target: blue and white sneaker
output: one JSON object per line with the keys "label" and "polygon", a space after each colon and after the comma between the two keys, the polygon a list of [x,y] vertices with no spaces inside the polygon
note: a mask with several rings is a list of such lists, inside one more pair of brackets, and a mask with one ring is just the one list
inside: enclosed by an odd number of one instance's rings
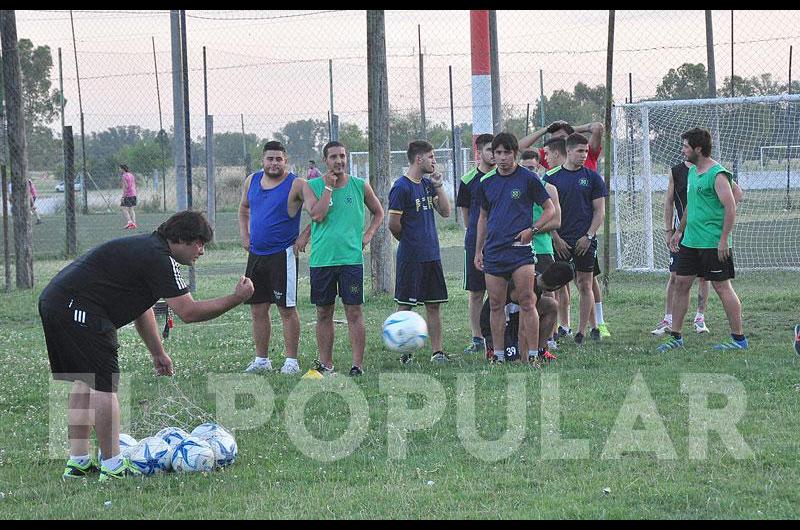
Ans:
{"label": "blue and white sneaker", "polygon": [[749,344],[746,338],[742,341],[738,341],[732,338],[725,342],[713,346],[713,350],[741,350],[748,349]]}
{"label": "blue and white sneaker", "polygon": [[677,338],[670,334],[665,342],[658,346],[657,351],[659,353],[663,353],[670,350],[684,347],[684,343],[683,338]]}

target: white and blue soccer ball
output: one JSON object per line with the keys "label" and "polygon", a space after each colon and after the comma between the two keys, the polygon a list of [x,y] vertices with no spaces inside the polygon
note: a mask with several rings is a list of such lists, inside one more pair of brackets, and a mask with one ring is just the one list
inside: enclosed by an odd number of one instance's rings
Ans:
{"label": "white and blue soccer ball", "polygon": [[152,436],[143,439],[131,449],[129,457],[130,462],[134,465],[145,475],[151,475],[169,470],[170,466],[169,458],[170,454],[170,446],[160,437],[156,436]]}
{"label": "white and blue soccer ball", "polygon": [[206,439],[217,434],[226,434],[232,437],[231,433],[219,424],[211,422],[207,422],[199,425],[191,432],[191,435],[202,439]]}
{"label": "white and blue soccer ball", "polygon": [[215,456],[214,451],[207,441],[201,439],[194,436],[189,436],[180,442],[173,450],[171,458],[171,468],[178,472],[203,472],[212,471],[215,465]]}
{"label": "white and blue soccer ball", "polygon": [[400,352],[413,352],[423,347],[428,337],[427,324],[423,317],[412,311],[399,311],[389,316],[383,324],[382,332],[382,336],[385,346],[393,351]]}
{"label": "white and blue soccer ball", "polygon": [[183,429],[176,427],[166,427],[168,428],[161,429],[155,436],[162,438],[171,448],[173,448],[184,439],[190,435]]}
{"label": "white and blue soccer ball", "polygon": [[233,436],[226,432],[217,434],[204,439],[211,447],[214,453],[215,465],[219,467],[223,467],[229,465],[234,462],[238,454],[238,446]]}
{"label": "white and blue soccer ball", "polygon": [[[131,451],[138,443],[136,439],[129,435],[124,433],[120,433],[119,437],[120,457],[130,457]],[[98,449],[98,460],[104,460],[102,453],[100,449]]]}

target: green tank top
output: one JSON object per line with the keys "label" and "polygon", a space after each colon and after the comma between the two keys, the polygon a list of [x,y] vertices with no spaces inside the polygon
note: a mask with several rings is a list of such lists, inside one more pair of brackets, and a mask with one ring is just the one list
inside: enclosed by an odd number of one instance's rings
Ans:
{"label": "green tank top", "polygon": [[[702,174],[697,174],[697,168],[693,165],[689,170],[687,181],[687,222],[682,243],[685,247],[705,249],[717,249],[723,230],[724,216],[724,208],[715,190],[716,175],[721,172],[725,174],[730,182],[732,181],[732,174],[720,164],[716,164]],[[729,234],[728,244],[731,245],[731,238]]]}
{"label": "green tank top", "polygon": [[[365,183],[363,179],[350,175],[347,184],[341,188],[334,188],[331,199],[331,205],[323,222],[312,222],[311,237],[310,267],[321,267],[345,265],[363,265],[362,243],[365,219],[364,191]],[[326,183],[323,178],[308,180],[309,185],[317,198],[321,197]]]}
{"label": "green tank top", "polygon": [[[552,242],[552,234],[549,232],[539,233],[535,235],[532,241],[532,244],[535,254],[547,254],[554,255],[554,250]],[[532,219],[534,223],[539,220],[543,212],[542,206],[535,204],[533,206],[533,215]],[[549,170],[541,179],[543,183],[547,183],[546,176],[559,170],[560,166]]]}

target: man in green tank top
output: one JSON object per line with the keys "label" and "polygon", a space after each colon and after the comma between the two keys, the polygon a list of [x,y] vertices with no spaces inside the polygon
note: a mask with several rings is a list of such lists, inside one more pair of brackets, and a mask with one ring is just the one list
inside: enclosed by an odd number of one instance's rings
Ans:
{"label": "man in green tank top", "polygon": [[[335,140],[324,145],[323,155],[327,170],[323,177],[307,181],[303,191],[303,199],[312,219],[310,232],[311,242],[310,260],[311,300],[317,307],[316,337],[320,356],[318,370],[322,373],[333,372],[334,311],[337,292],[342,301],[347,319],[352,351],[352,367],[348,375],[354,376],[363,375],[362,365],[365,346],[365,326],[362,308],[363,300],[363,249],[369,243],[381,224],[385,214],[380,201],[367,181],[347,174],[347,155],[345,146]],[[365,216],[365,206],[373,214],[368,228],[364,232]]]}
{"label": "man in green tank top", "polygon": [[673,301],[673,324],[669,337],[657,350],[661,352],[684,346],[681,330],[689,302],[689,292],[696,276],[701,276],[711,282],[723,305],[731,330],[731,339],[715,346],[714,349],[748,349],[748,342],[743,331],[741,303],[731,284],[731,279],[735,277],[731,237],[735,221],[736,205],[732,188],[732,173],[710,157],[712,144],[711,134],[707,129],[693,128],[682,134],[682,151],[687,161],[694,165],[689,169],[687,188],[687,203],[681,223],[671,239],[672,250],[678,253],[677,275]]}

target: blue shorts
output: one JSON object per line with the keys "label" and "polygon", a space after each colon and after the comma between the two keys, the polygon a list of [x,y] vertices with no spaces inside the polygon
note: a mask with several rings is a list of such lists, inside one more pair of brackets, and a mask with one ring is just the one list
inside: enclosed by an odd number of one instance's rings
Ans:
{"label": "blue shorts", "polygon": [[525,246],[513,247],[506,249],[489,259],[484,253],[484,273],[506,278],[510,278],[514,271],[523,266],[528,265],[534,265],[536,262],[536,258],[531,247],[527,245]]}
{"label": "blue shorts", "polygon": [[345,305],[362,305],[364,301],[363,296],[363,265],[342,265],[340,266],[310,267],[311,291],[311,302],[317,306],[334,305],[337,293]]}
{"label": "blue shorts", "polygon": [[448,301],[448,293],[440,260],[425,262],[407,262],[398,260],[397,265],[395,289],[395,300],[398,304],[411,306],[422,305],[426,303],[443,303]]}
{"label": "blue shorts", "polygon": [[484,273],[477,269],[474,264],[475,252],[475,247],[465,247],[464,280],[464,288],[465,290],[474,292],[486,290],[486,286]]}

